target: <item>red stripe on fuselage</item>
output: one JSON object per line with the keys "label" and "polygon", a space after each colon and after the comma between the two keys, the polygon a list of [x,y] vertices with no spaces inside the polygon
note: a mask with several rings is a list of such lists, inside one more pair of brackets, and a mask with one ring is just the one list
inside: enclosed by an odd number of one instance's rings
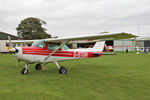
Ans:
{"label": "red stripe on fuselage", "polygon": [[[92,54],[95,52],[78,51],[63,51],[59,50],[52,55],[52,56],[65,57],[78,57],[76,58],[80,57],[83,58],[86,57],[84,58],[89,57],[95,57],[97,56]],[[55,50],[48,50],[44,48],[34,47],[22,47],[22,50],[23,54],[34,55],[42,55],[47,56]],[[101,53],[100,51],[99,53]],[[100,54],[99,56],[101,56]]]}

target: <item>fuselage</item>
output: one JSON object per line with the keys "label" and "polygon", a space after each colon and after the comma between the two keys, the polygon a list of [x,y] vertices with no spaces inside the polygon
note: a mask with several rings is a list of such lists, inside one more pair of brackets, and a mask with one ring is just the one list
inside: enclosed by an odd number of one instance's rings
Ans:
{"label": "fuselage", "polygon": [[[31,47],[17,47],[15,48],[19,51],[18,52],[14,54],[17,59],[20,60],[30,63],[47,63],[51,62],[58,61],[70,60],[84,58],[93,57],[102,56],[100,55],[95,55],[92,53],[102,53],[102,51],[94,51],[90,48],[86,49],[70,49],[66,47],[66,45],[61,48],[52,55],[52,56],[45,60],[45,58],[51,54],[54,50],[53,48],[55,48],[54,45],[57,45],[53,43],[44,43],[43,46],[32,45]],[[61,44],[57,44],[59,46]],[[39,44],[41,44],[40,42]]]}
{"label": "fuselage", "polygon": [[[52,55],[51,57],[46,60],[44,60],[47,56],[53,52],[53,50],[41,49],[43,48],[35,47],[19,47],[17,48],[19,52],[17,53],[15,53],[15,57],[19,60],[25,61],[31,63],[42,63],[47,62],[62,61],[67,60],[78,59],[92,57],[97,57],[97,55],[93,55],[94,52],[90,51],[92,52],[88,51],[90,52],[86,51],[81,51],[81,50],[79,51],[75,50],[71,51],[72,50],[65,51],[59,50]],[[101,56],[100,54],[99,56]]]}

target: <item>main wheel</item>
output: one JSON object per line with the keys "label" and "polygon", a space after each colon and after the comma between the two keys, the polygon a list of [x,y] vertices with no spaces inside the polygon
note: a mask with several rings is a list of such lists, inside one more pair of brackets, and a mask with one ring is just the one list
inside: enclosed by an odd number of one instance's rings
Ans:
{"label": "main wheel", "polygon": [[59,70],[59,73],[62,74],[66,74],[67,73],[67,69],[65,67],[61,66]]}
{"label": "main wheel", "polygon": [[28,74],[28,69],[24,68],[21,70],[21,74]]}
{"label": "main wheel", "polygon": [[37,64],[35,67],[36,70],[41,70],[42,68],[41,64]]}

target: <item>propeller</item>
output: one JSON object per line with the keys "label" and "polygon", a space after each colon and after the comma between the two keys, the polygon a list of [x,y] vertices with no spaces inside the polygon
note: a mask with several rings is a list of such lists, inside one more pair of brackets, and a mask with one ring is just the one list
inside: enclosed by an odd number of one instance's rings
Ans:
{"label": "propeller", "polygon": [[[19,50],[14,47],[13,46],[10,36],[8,36],[9,44],[8,50],[10,53],[14,53],[14,54],[18,52],[18,51]],[[18,62],[21,62],[15,57],[16,64],[16,68],[18,66]]]}
{"label": "propeller", "polygon": [[9,44],[8,51],[11,53],[17,53],[18,51],[18,49],[14,48],[11,40],[10,36],[8,36]]}
{"label": "propeller", "polygon": [[13,46],[10,36],[8,36],[9,43],[8,50],[8,51],[12,53],[15,52],[15,48],[13,48]]}

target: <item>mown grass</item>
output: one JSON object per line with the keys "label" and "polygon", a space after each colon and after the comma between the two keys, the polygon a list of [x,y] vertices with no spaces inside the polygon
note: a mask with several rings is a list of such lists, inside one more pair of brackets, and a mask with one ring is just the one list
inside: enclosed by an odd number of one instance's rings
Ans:
{"label": "mown grass", "polygon": [[19,63],[16,67],[16,62],[12,55],[0,54],[0,100],[150,100],[150,63],[149,58],[150,60],[150,54],[135,54],[135,52],[125,54],[127,53],[117,53],[117,55],[110,55],[101,57],[85,59],[68,61],[64,62],[60,62],[59,64],[67,67],[68,71],[67,75],[62,75],[58,74],[58,70],[55,64],[51,63],[44,67],[45,70],[39,71],[35,71],[34,64],[29,67],[29,75],[20,75],[20,71],[24,66],[23,62]]}

